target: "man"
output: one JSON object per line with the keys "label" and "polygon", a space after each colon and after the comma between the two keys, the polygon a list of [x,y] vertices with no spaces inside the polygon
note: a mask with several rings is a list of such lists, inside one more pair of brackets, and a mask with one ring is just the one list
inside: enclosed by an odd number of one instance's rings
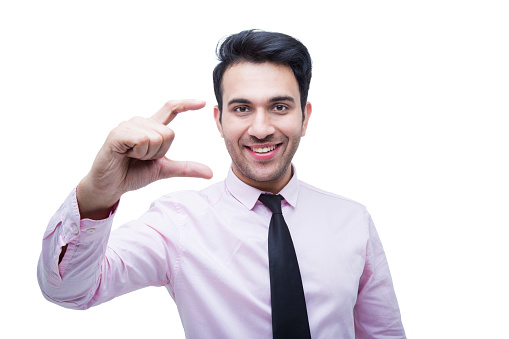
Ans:
{"label": "man", "polygon": [[113,129],[98,154],[90,171],[51,220],[44,237],[38,272],[41,289],[48,300],[69,308],[85,309],[144,286],[165,286],[177,305],[187,338],[401,338],[405,337],[385,255],[370,216],[362,205],[300,182],[291,161],[307,128],[311,112],[307,96],[311,75],[311,59],[304,45],[288,35],[258,31],[246,31],[227,37],[218,50],[219,62],[214,71],[214,87],[218,104],[214,109],[214,119],[233,161],[227,179],[198,192],[188,191],[169,194],[156,201],[140,219],[128,223],[109,234],[118,201],[125,192],[139,188],[159,179],[182,176],[212,178],[212,171],[204,165],[192,162],[176,162],[164,157],[175,135],[167,126],[181,111],[201,109],[205,102],[190,100],[170,101],[151,118],[135,118]]}

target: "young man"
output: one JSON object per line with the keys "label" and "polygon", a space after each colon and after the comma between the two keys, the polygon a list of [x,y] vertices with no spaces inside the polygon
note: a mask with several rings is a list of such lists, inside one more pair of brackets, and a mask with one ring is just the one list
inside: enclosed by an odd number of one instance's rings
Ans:
{"label": "young man", "polygon": [[191,162],[176,162],[164,157],[175,135],[167,126],[181,111],[201,109],[205,102],[188,100],[169,102],[151,118],[135,118],[114,129],[99,152],[90,172],[70,195],[52,219],[45,234],[38,270],[39,282],[45,298],[66,308],[85,309],[144,286],[165,286],[176,303],[188,338],[405,338],[385,254],[370,217],[363,205],[300,182],[291,161],[306,130],[311,112],[307,96],[311,75],[311,59],[304,45],[288,35],[258,31],[245,31],[226,38],[218,50],[219,62],[214,71],[214,86],[218,104],[214,109],[215,121],[232,159],[231,169],[226,179],[199,192],[188,191],[169,194],[157,200],[143,216],[110,233],[116,206],[122,194],[163,178],[186,176],[209,178],[213,175],[207,166]]}

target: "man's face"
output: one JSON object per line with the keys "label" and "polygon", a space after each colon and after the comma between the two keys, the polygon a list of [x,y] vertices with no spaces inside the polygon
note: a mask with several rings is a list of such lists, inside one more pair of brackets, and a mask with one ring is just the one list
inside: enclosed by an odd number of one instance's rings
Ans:
{"label": "man's face", "polygon": [[267,63],[258,64],[243,62],[232,66],[225,71],[222,81],[223,95],[223,106],[221,122],[219,108],[215,106],[214,113],[217,126],[225,142],[228,151],[232,159],[234,173],[244,182],[263,191],[278,193],[291,178],[291,161],[298,147],[301,138],[305,133],[311,111],[310,103],[306,104],[304,116],[301,108],[299,87],[296,79],[290,67]]}

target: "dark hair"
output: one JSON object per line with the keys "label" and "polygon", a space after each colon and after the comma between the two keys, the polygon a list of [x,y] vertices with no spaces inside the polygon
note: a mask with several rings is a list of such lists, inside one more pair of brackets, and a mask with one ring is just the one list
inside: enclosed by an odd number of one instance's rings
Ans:
{"label": "dark hair", "polygon": [[298,83],[303,114],[307,100],[308,93],[312,72],[312,63],[311,58],[307,49],[300,41],[290,36],[280,33],[257,30],[247,30],[236,34],[231,35],[218,44],[216,51],[219,62],[214,69],[213,76],[214,90],[219,109],[222,113],[222,94],[223,90],[222,85],[222,79],[225,71],[232,65],[241,62],[248,62],[259,63],[270,62],[276,64],[289,66],[292,69]]}

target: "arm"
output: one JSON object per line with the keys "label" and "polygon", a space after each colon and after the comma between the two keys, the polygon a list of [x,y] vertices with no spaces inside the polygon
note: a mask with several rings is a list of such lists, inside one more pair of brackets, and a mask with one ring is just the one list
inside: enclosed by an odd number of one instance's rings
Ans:
{"label": "arm", "polygon": [[359,283],[359,290],[356,304],[354,311],[356,338],[361,339],[404,339],[406,338],[401,319],[400,312],[395,293],[386,257],[380,240],[372,220],[368,214],[369,220],[369,237],[367,245],[365,267]]}
{"label": "arm", "polygon": [[[168,150],[174,137],[174,132],[165,126],[180,112],[202,108],[205,102],[187,100],[169,102],[151,118],[135,118],[121,124],[111,132],[98,154],[90,171],[68,198],[52,218],[44,235],[43,246],[38,266],[38,280],[44,295],[47,299],[66,307],[82,309],[87,308],[99,300],[105,301],[109,298],[128,291],[119,292],[113,287],[129,273],[130,266],[123,272],[109,270],[114,262],[118,266],[125,265],[124,259],[107,246],[113,217],[110,213],[122,194],[145,186],[154,181],[165,178],[180,176],[188,176],[206,178],[212,177],[212,172],[207,166],[192,162],[179,162],[168,159],[164,156]],[[134,256],[150,256],[158,250],[166,253],[165,249],[160,247],[160,241],[155,240],[157,246],[149,242],[153,235],[157,239],[156,231],[146,225],[141,225],[130,231],[119,245],[135,247],[124,252],[124,258],[130,258]],[[158,281],[162,279],[150,276],[157,270],[150,268],[138,275],[141,280],[134,279],[128,283],[141,286],[153,280]],[[144,239],[144,243],[129,242],[129,237]]]}
{"label": "arm", "polygon": [[[109,234],[114,214],[106,219],[97,221],[88,219],[79,220],[76,207],[75,190],[73,190],[59,210],[51,220],[43,240],[43,249],[39,260],[38,279],[43,294],[47,300],[64,307],[74,309],[87,309],[118,296],[143,287],[171,285],[175,267],[180,255],[178,243],[180,238],[178,221],[182,220],[175,202],[167,198],[158,199],[140,219],[126,223]],[[60,243],[67,245],[67,251],[58,265],[56,260],[60,252]],[[74,226],[76,221],[80,225],[78,230]]]}
{"label": "arm", "polygon": [[81,220],[76,199],[76,189],[74,189],[51,219],[44,235],[37,273],[39,284],[46,299],[67,308],[82,309],[88,308],[100,279],[100,267],[103,260],[110,232],[113,216],[103,220],[96,221],[87,219]]}

